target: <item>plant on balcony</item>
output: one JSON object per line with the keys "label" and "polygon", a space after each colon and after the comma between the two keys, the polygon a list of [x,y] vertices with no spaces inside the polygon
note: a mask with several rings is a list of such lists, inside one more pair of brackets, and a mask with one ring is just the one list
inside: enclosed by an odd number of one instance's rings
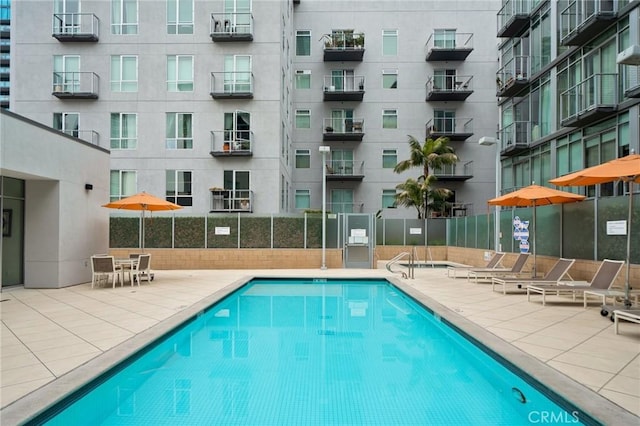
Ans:
{"label": "plant on balcony", "polygon": [[326,126],[325,128],[325,132],[330,133],[334,131],[333,127],[329,126]]}
{"label": "plant on balcony", "polygon": [[354,35],[353,40],[354,38],[354,44],[357,49],[363,49],[364,47],[365,38],[364,34],[356,34],[358,35]]}

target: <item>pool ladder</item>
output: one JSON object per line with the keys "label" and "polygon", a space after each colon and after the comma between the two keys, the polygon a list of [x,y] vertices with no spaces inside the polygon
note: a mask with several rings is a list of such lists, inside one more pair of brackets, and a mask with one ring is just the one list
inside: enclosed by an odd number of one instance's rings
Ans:
{"label": "pool ladder", "polygon": [[[401,274],[403,278],[414,278],[415,262],[417,258],[417,251],[415,247],[414,247],[411,252],[402,252],[397,255],[388,262],[387,261],[386,268],[390,273],[397,273]],[[400,270],[395,270],[391,268],[397,264],[403,259],[408,257],[409,259],[408,268],[408,272]]]}

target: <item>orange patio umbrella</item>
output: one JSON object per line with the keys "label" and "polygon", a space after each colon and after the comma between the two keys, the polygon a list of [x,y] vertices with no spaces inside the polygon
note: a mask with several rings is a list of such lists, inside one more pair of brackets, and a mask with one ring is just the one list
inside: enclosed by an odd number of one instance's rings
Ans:
{"label": "orange patio umbrella", "polygon": [[519,207],[533,207],[533,239],[532,243],[533,253],[533,276],[536,276],[536,243],[535,239],[536,229],[536,207],[538,206],[582,201],[586,196],[569,193],[533,184],[526,187],[487,201],[489,205]]}
{"label": "orange patio umbrella", "polygon": [[103,205],[103,207],[117,209],[141,211],[142,216],[141,235],[141,250],[144,251],[145,226],[144,221],[146,211],[166,211],[182,209],[182,206],[176,204],[154,196],[145,192],[143,192]]}
{"label": "orange patio umbrella", "polygon": [[640,183],[640,155],[636,154],[631,154],[627,156],[619,158],[560,177],[548,181],[556,186],[587,186],[618,181],[629,182],[629,198],[626,258],[625,301],[625,306],[630,306],[629,294],[630,286],[629,279],[630,273],[631,227],[633,208],[633,183]]}

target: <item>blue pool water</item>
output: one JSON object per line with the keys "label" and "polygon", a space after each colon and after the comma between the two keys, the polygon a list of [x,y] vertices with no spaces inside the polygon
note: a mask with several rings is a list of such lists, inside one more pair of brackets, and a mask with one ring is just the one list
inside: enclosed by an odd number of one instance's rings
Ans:
{"label": "blue pool water", "polygon": [[559,423],[578,424],[578,418],[554,403],[385,280],[253,280],[168,335],[159,343],[140,354],[85,393],[44,415],[34,422],[56,425],[466,425],[521,425],[539,423],[543,415]]}

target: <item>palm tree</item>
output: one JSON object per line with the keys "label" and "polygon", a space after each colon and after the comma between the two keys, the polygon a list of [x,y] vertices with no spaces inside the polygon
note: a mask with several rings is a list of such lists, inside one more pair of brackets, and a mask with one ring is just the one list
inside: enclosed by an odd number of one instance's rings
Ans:
{"label": "palm tree", "polygon": [[[418,219],[425,218],[429,207],[429,202],[448,195],[451,191],[442,189],[431,189],[436,178],[430,171],[444,167],[442,166],[455,164],[458,160],[455,150],[448,145],[449,139],[445,137],[440,137],[436,139],[427,138],[422,145],[414,136],[409,136],[410,158],[399,162],[394,168],[394,172],[401,173],[413,167],[422,167],[422,175],[415,179],[409,179],[396,187],[402,191],[396,197],[398,204],[408,207],[415,205],[418,210]],[[429,197],[429,191],[438,191],[433,193]],[[409,197],[413,199],[408,201]]]}

